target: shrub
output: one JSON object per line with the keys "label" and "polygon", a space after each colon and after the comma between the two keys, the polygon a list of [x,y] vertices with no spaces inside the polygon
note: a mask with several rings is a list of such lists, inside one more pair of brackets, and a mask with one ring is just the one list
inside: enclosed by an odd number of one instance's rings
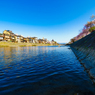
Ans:
{"label": "shrub", "polygon": [[35,46],[37,45],[33,45],[31,46]]}
{"label": "shrub", "polygon": [[26,47],[26,45],[18,45],[21,47]]}
{"label": "shrub", "polygon": [[1,32],[0,35],[3,35]]}
{"label": "shrub", "polygon": [[94,27],[92,27],[88,30],[91,32],[95,31],[95,25]]}

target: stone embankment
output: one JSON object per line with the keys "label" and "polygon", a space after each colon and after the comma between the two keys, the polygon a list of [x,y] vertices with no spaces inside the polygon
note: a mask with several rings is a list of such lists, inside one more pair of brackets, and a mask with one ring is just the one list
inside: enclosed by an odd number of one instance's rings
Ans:
{"label": "stone embankment", "polygon": [[71,48],[81,63],[82,64],[89,75],[93,82],[94,84],[95,82],[95,31],[92,32],[92,33],[81,39],[77,41],[70,45]]}

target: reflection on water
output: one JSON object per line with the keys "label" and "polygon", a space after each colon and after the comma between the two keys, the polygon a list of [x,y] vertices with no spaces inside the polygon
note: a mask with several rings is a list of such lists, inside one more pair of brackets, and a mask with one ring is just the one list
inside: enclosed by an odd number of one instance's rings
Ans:
{"label": "reflection on water", "polygon": [[79,62],[71,50],[66,46],[59,47],[55,46],[40,46],[38,47],[8,47],[0,48],[0,95],[43,95],[77,95],[78,92],[79,94],[80,95],[95,95],[95,86],[94,86],[89,78],[88,74],[84,71],[84,69]]}

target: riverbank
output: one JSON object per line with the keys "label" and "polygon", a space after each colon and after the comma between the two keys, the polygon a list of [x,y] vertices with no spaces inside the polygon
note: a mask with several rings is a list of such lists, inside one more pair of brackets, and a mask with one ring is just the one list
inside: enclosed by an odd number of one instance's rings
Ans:
{"label": "riverbank", "polygon": [[[7,42],[0,42],[0,47],[21,47],[34,46],[53,46],[51,44],[47,44],[37,43],[19,43]],[[57,44],[56,43],[56,45],[57,45]]]}
{"label": "riverbank", "polygon": [[93,82],[94,84],[95,82],[95,31],[85,37],[77,41],[70,45],[71,48],[81,63],[82,64],[89,75]]}

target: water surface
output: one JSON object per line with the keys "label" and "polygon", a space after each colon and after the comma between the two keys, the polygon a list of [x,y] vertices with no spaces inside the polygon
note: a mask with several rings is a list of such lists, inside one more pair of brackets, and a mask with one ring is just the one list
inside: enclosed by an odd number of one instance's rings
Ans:
{"label": "water surface", "polygon": [[78,92],[79,94],[80,95],[95,95],[95,87],[90,79],[88,75],[82,66],[79,62],[74,54],[71,49],[70,50],[68,46],[57,47],[59,46],[41,46],[37,47],[15,47],[17,48],[11,47],[6,47],[0,48],[0,95],[77,95]]}

